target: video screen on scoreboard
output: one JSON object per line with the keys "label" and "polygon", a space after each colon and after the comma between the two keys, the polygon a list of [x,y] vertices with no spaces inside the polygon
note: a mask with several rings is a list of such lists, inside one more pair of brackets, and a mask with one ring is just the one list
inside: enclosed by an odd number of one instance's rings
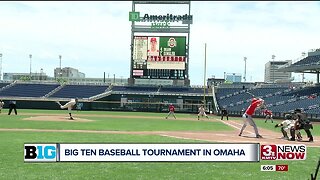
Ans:
{"label": "video screen on scoreboard", "polygon": [[133,53],[133,74],[132,74],[134,78],[159,79],[184,79],[185,75],[186,65],[186,36],[134,36]]}

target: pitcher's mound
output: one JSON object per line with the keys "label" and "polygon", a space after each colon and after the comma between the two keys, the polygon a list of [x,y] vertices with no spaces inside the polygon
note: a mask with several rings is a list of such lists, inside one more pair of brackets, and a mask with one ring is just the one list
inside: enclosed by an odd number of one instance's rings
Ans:
{"label": "pitcher's mound", "polygon": [[22,119],[25,120],[42,121],[59,121],[76,122],[90,122],[94,120],[92,120],[76,117],[72,117],[75,119],[70,121],[69,116],[34,116],[26,118]]}

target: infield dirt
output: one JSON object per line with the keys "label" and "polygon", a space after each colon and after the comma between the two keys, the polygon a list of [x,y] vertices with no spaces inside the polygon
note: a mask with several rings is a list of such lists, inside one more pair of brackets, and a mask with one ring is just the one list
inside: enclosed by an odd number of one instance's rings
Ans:
{"label": "infield dirt", "polygon": [[[233,131],[191,131],[193,130],[187,131],[114,131],[92,130],[62,130],[40,129],[0,129],[0,131],[24,131],[47,132],[69,132],[92,133],[119,134],[130,134],[153,135],[157,135],[169,137],[185,139],[200,140],[212,142],[235,143],[248,143],[275,144],[305,144],[311,147],[320,147],[320,137],[316,136],[314,138],[314,142],[298,141],[289,141],[281,139],[280,138],[282,135],[280,131],[276,132],[258,127],[259,132],[264,138],[256,138],[252,127],[248,125],[242,136],[238,136],[238,134],[242,125],[242,121],[238,121],[232,120],[227,121],[223,120],[223,121],[213,117],[209,119],[204,118],[199,121],[206,121],[221,122],[233,128]],[[43,121],[54,121],[77,122],[93,122],[94,120],[85,119],[84,117],[89,115],[80,115],[74,116],[75,120],[68,120],[69,116],[57,115],[35,115],[22,120]],[[161,117],[135,116],[104,115],[91,115],[89,116],[102,117],[125,118],[149,118],[162,119],[165,121],[177,121],[174,119],[165,119]],[[183,120],[198,121],[197,118],[179,118],[176,120]],[[303,137],[305,141],[308,137]]]}

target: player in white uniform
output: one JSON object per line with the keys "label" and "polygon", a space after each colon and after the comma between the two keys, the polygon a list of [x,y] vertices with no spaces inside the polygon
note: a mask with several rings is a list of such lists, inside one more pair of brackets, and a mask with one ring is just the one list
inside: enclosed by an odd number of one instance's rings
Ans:
{"label": "player in white uniform", "polygon": [[[275,125],[275,129],[277,127],[281,127],[281,131],[283,135],[282,139],[284,139],[289,140],[288,133],[290,133],[290,129],[292,128],[296,128],[294,127],[295,125],[295,120],[291,120],[291,115],[287,115],[285,116],[286,120],[285,120],[280,123]],[[298,141],[301,140],[302,140],[302,138],[301,134],[299,130],[296,130],[295,133],[297,137]]]}
{"label": "player in white uniform", "polygon": [[61,109],[68,109],[69,114],[70,118],[68,119],[73,120],[74,120],[72,116],[71,111],[74,107],[75,109],[76,104],[78,103],[78,99],[76,98],[77,99],[72,99],[64,105],[61,105],[59,101],[57,101],[57,104],[59,104]]}
{"label": "player in white uniform", "polygon": [[1,99],[0,102],[0,114],[2,109],[3,109],[4,103]]}
{"label": "player in white uniform", "polygon": [[203,105],[201,105],[198,110],[199,111],[198,115],[198,119],[199,121],[199,117],[202,116],[207,116],[205,117],[209,119],[205,112],[205,109]]}

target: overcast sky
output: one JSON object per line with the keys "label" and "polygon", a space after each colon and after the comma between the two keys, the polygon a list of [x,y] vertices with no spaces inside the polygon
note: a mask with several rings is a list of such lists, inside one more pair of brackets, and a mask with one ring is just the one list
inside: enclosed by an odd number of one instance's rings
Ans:
{"label": "overcast sky", "polygon": [[[86,74],[86,77],[103,77],[103,72],[111,76],[126,78],[130,77],[130,46],[131,26],[128,15],[132,7],[131,1],[121,2],[112,1],[82,2],[48,2],[44,1],[14,2],[2,2],[0,4],[0,51],[3,55],[2,72],[10,72],[29,73],[30,63],[29,54],[32,54],[32,72],[40,72],[41,67],[47,75],[53,76],[54,68],[59,67],[59,55],[62,55],[62,67],[73,67]],[[276,56],[275,60],[294,60],[300,57],[301,53],[320,47],[320,25],[319,21],[320,13],[320,2],[313,1],[307,2],[247,2],[235,1],[231,2],[207,1],[199,2],[193,1],[191,5],[191,13],[193,17],[193,22],[191,26],[190,45],[190,79],[192,85],[203,85],[204,49],[204,44],[207,43],[207,77],[223,78],[224,72],[244,74],[244,57],[247,57],[247,81],[264,81],[264,65],[270,60],[273,54]],[[140,6],[136,9],[142,14],[148,13],[157,14],[184,14],[188,11],[186,6]],[[306,80],[315,81],[315,75],[307,75]],[[301,81],[301,74],[295,74],[296,81]]]}

